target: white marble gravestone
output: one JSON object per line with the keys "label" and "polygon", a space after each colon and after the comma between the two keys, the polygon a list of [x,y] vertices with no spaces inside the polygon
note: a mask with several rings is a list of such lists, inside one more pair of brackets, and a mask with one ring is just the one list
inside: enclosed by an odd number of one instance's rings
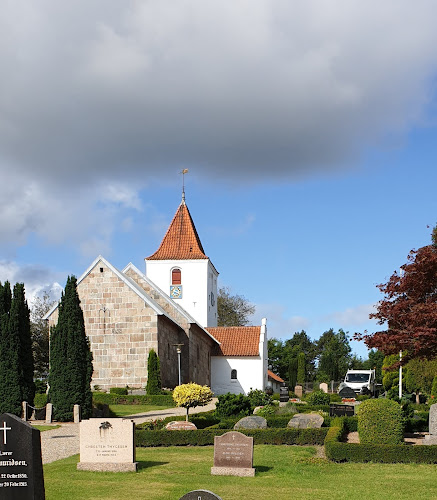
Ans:
{"label": "white marble gravestone", "polygon": [[137,470],[137,464],[135,460],[135,425],[133,420],[117,418],[94,418],[80,422],[80,461],[77,465],[77,469],[82,470],[102,471],[125,472]]}

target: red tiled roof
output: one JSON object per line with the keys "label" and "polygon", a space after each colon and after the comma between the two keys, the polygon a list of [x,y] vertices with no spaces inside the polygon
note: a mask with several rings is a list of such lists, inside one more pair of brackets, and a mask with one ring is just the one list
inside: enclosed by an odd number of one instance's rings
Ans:
{"label": "red tiled roof", "polygon": [[153,254],[145,259],[148,260],[176,260],[199,259],[205,259],[209,258],[205,254],[193,221],[184,200],[180,205],[164,237],[158,250]]}
{"label": "red tiled roof", "polygon": [[220,356],[258,356],[259,354],[260,326],[248,326],[244,327],[209,327],[205,329],[221,344],[216,346],[213,355]]}
{"label": "red tiled roof", "polygon": [[282,383],[285,381],[282,378],[272,372],[273,371],[268,370],[268,377],[278,382]]}

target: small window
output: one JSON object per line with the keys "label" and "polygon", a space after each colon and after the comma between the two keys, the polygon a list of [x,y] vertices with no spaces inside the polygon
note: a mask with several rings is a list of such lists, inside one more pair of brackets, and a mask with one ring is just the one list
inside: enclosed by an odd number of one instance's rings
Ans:
{"label": "small window", "polygon": [[181,283],[181,270],[179,269],[173,269],[172,272],[172,285],[180,285]]}
{"label": "small window", "polygon": [[231,372],[231,380],[236,380],[237,378],[237,371],[236,369],[232,369]]}

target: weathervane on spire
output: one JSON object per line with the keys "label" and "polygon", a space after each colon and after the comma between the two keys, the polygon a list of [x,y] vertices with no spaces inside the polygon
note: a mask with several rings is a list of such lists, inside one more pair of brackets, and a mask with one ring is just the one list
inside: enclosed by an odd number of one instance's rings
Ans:
{"label": "weathervane on spire", "polygon": [[184,175],[188,173],[188,169],[184,169],[179,173],[181,173],[183,177],[182,194],[182,202],[185,203],[185,197],[184,180]]}

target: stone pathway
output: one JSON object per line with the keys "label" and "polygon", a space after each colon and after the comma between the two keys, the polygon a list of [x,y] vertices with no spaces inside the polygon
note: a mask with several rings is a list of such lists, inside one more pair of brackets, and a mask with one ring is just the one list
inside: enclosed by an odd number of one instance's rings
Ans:
{"label": "stone pathway", "polygon": [[[43,464],[48,463],[68,457],[79,453],[79,424],[69,423],[58,423],[62,427],[55,429],[41,432],[41,443]],[[160,410],[156,410],[124,417],[133,420],[137,424],[158,419],[163,419],[168,417],[186,415],[186,409],[177,407]],[[208,411],[215,409],[216,397],[207,406],[190,409],[190,414],[195,414]],[[30,422],[34,424],[44,425],[44,422]]]}

